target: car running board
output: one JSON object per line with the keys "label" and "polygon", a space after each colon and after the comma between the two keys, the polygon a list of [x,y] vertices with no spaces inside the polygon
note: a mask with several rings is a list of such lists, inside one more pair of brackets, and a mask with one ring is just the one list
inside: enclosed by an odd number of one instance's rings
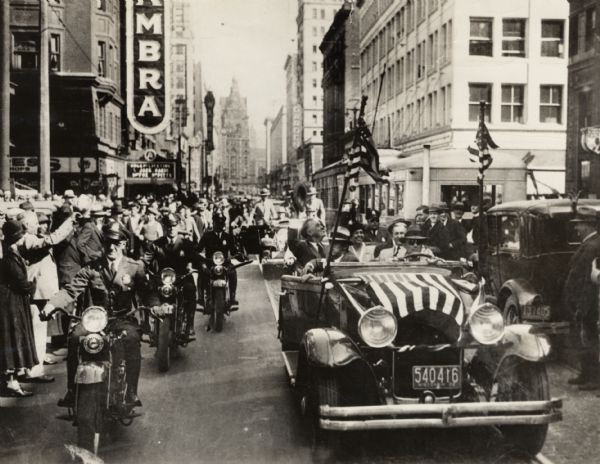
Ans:
{"label": "car running board", "polygon": [[284,361],[285,367],[291,387],[294,387],[296,383],[296,378],[298,363],[298,351],[283,351],[282,354]]}

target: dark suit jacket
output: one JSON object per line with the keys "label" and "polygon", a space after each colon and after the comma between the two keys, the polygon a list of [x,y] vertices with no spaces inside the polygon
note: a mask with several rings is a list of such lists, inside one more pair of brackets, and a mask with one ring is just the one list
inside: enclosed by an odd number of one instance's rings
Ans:
{"label": "dark suit jacket", "polygon": [[290,249],[295,256],[299,265],[304,267],[309,261],[315,260],[326,259],[329,251],[328,247],[324,245],[321,245],[321,252],[310,243],[306,240],[299,240],[301,241],[294,242],[290,244]]}
{"label": "dark suit jacket", "polygon": [[457,260],[461,258],[466,258],[466,246],[467,244],[466,233],[461,223],[451,218],[449,218],[445,226],[448,233],[449,243],[449,250],[448,254],[450,259]]}
{"label": "dark suit jacket", "polygon": [[201,239],[205,232],[207,227],[201,215],[196,213],[191,216],[194,220],[198,229],[199,234],[199,238]]}
{"label": "dark suit jacket", "polygon": [[164,236],[152,243],[149,247],[149,251],[152,256],[150,263],[150,269],[154,272],[159,272],[168,267],[174,269],[178,276],[185,275],[187,264],[191,262],[194,268],[198,269],[198,265],[193,242],[180,236],[176,237],[174,243],[170,245],[168,237]]}
{"label": "dark suit jacket", "polygon": [[598,317],[598,286],[591,281],[591,273],[593,260],[600,257],[600,234],[596,234],[583,242],[572,257],[569,264],[569,271],[564,288],[564,298],[566,307],[571,309],[576,316],[584,318],[591,315],[596,321]]}
{"label": "dark suit jacket", "polygon": [[450,241],[449,235],[447,229],[438,221],[432,227],[430,222],[426,222],[426,229],[423,231],[427,233],[428,241],[428,245],[439,249],[439,253],[437,255],[445,259],[450,259],[450,249],[449,245]]}
{"label": "dark suit jacket", "polygon": [[103,238],[101,233],[93,222],[92,220],[84,224],[77,236],[77,240],[76,245],[82,257],[82,264],[85,265],[98,259],[103,256],[104,249],[103,244]]}
{"label": "dark suit jacket", "polygon": [[221,238],[215,231],[211,231],[205,233],[200,241],[198,248],[198,252],[205,251],[207,259],[212,259],[213,252],[220,251],[224,254],[226,260],[232,259],[230,257],[238,252],[233,236],[225,232],[221,232]]}

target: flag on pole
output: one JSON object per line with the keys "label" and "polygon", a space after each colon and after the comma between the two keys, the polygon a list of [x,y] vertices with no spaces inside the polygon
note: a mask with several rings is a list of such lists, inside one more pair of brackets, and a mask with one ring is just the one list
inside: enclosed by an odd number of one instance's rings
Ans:
{"label": "flag on pole", "polygon": [[379,155],[373,140],[369,129],[360,118],[355,130],[354,143],[348,154],[348,158],[350,173],[350,177],[358,177],[362,168],[376,183],[387,183],[388,179],[384,178],[388,175],[388,172],[380,169],[379,162]]}
{"label": "flag on pole", "polygon": [[480,119],[479,125],[475,141],[477,148],[467,147],[470,161],[475,163],[479,163],[479,171],[478,178],[482,178],[485,171],[489,168],[493,161],[493,159],[489,151],[489,148],[496,149],[500,147],[493,141],[482,117]]}

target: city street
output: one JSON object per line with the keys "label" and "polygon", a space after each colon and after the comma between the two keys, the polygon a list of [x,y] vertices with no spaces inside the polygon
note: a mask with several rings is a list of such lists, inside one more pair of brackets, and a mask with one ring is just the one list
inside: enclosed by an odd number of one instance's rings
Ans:
{"label": "city street", "polygon": [[[203,332],[203,317],[197,320],[198,340],[185,349],[166,374],[159,374],[152,349],[145,345],[140,395],[144,403],[143,414],[128,428],[119,427],[111,442],[102,447],[100,455],[106,462],[117,463],[210,463],[233,462],[262,463],[271,462],[306,463],[312,460],[310,443],[292,399],[285,375],[276,334],[276,324],[259,266],[253,265],[241,269],[239,295],[242,308],[227,321],[222,334]],[[493,430],[460,430],[448,432],[438,430],[405,433],[375,433],[353,437],[341,462],[398,463],[477,463],[481,462],[510,463],[527,462],[510,455]],[[0,399],[0,462],[15,464],[70,462],[66,446],[75,442],[76,429],[68,422],[55,418],[61,411],[54,405],[65,388],[65,363],[49,367],[49,373],[56,375],[57,381],[49,386],[34,386],[35,396],[29,399],[16,400]],[[565,397],[564,421],[551,426],[544,454],[551,462],[592,463],[600,450],[596,438],[600,430],[594,413],[600,400],[592,393],[582,394],[564,384],[570,372],[565,367],[551,366],[552,395]]]}

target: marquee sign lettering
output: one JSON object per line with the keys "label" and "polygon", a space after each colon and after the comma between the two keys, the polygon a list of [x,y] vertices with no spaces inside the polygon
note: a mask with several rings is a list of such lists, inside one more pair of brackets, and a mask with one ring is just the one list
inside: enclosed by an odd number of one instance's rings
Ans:
{"label": "marquee sign lettering", "polygon": [[170,0],[127,0],[127,27],[126,31],[127,39],[127,96],[128,118],[134,129],[141,133],[148,134],[155,134],[165,130],[171,118],[170,97]]}

